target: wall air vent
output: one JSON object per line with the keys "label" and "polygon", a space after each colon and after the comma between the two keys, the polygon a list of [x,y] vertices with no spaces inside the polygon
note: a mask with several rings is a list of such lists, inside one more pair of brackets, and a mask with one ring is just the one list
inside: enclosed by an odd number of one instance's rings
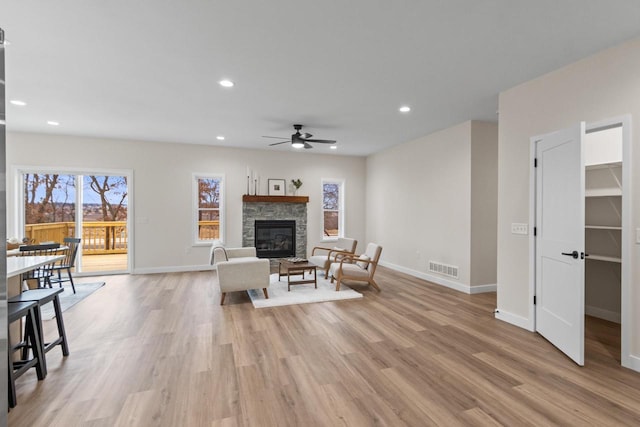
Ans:
{"label": "wall air vent", "polygon": [[432,261],[429,261],[429,271],[435,273],[447,276],[458,279],[458,267]]}

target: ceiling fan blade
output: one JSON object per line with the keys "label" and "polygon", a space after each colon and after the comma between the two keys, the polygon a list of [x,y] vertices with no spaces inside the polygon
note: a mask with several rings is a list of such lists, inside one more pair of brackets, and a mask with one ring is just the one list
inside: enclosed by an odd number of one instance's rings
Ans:
{"label": "ceiling fan blade", "polygon": [[333,140],[329,140],[313,139],[305,139],[305,141],[317,143],[335,144],[338,141]]}
{"label": "ceiling fan blade", "polygon": [[314,147],[310,144],[306,142],[304,144],[304,148],[306,149],[310,149]]}
{"label": "ceiling fan blade", "polygon": [[309,133],[305,133],[307,132],[304,133],[299,136],[304,139],[307,139],[312,137],[313,135]]}
{"label": "ceiling fan blade", "polygon": [[280,142],[269,144],[269,146],[273,146],[282,144],[291,142],[289,141],[283,141],[281,142]]}
{"label": "ceiling fan blade", "polygon": [[283,137],[267,136],[263,136],[261,137],[266,138],[283,139],[288,139],[291,137]]}

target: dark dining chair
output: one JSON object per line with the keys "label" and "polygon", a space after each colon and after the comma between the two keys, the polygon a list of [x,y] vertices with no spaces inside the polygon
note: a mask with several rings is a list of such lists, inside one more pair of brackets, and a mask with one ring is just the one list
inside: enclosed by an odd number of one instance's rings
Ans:
{"label": "dark dining chair", "polygon": [[[58,283],[62,287],[62,283],[68,281],[71,283],[72,288],[74,295],[76,292],[72,276],[71,269],[74,268],[78,250],[80,246],[81,240],[80,238],[68,237],[64,237],[64,244],[67,248],[63,254],[65,258],[60,261],[53,266],[53,272],[58,273],[49,280],[53,283]],[[65,279],[62,275],[63,270],[67,276]]]}
{"label": "dark dining chair", "polygon": [[[55,262],[54,261],[38,268],[22,274],[22,281],[31,280],[35,280],[39,289],[47,286],[51,287],[51,279]],[[20,256],[50,256],[55,255],[59,251],[60,245],[59,243],[49,243],[45,244],[27,245],[20,246],[19,250]]]}

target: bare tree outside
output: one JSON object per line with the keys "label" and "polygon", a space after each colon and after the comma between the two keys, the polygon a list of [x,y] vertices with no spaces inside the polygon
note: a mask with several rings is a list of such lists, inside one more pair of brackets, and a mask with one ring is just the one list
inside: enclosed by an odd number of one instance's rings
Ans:
{"label": "bare tree outside", "polygon": [[220,238],[219,228],[220,210],[220,190],[221,180],[218,178],[198,178],[198,191],[199,195],[198,206],[198,240],[214,240]]}
{"label": "bare tree outside", "polygon": [[34,174],[24,174],[25,218],[26,224],[36,224],[75,221],[75,177],[71,175],[49,174]]}
{"label": "bare tree outside", "polygon": [[126,220],[127,214],[127,199],[128,193],[127,178],[123,176],[92,176],[85,176],[85,186],[99,196],[103,221],[119,221]]}
{"label": "bare tree outside", "polygon": [[330,237],[337,237],[340,235],[339,224],[340,191],[340,184],[336,183],[323,183],[323,212],[324,224],[323,222],[325,236]]}
{"label": "bare tree outside", "polygon": [[[84,216],[84,221],[103,221],[107,222],[122,221],[126,221],[127,217],[127,205],[128,187],[127,178],[124,176],[97,176],[91,175],[83,177],[83,185],[85,189],[91,191],[97,198],[100,216],[91,218],[89,206]],[[123,227],[116,227],[104,226],[104,244],[106,250],[113,250],[117,248],[119,235],[123,233]],[[85,200],[91,200],[88,194],[85,190]]]}

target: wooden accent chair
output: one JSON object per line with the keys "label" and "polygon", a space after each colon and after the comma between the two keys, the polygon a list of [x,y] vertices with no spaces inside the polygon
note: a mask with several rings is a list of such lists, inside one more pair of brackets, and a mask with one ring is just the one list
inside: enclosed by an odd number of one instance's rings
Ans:
{"label": "wooden accent chair", "polygon": [[238,248],[226,248],[219,246],[212,246],[210,254],[210,263],[216,266],[218,274],[218,279],[221,295],[220,305],[223,305],[225,298],[227,292],[240,291],[245,291],[251,289],[262,289],[266,298],[268,299],[268,294],[267,289],[270,283],[270,263],[268,259],[260,259],[256,257],[256,248],[252,247]]}
{"label": "wooden accent chair", "polygon": [[309,262],[319,267],[324,270],[325,278],[328,277],[329,268],[331,263],[340,261],[340,258],[345,255],[350,255],[355,253],[357,244],[357,240],[349,238],[338,238],[334,246],[330,248],[317,246],[312,249],[311,257],[309,257]]}
{"label": "wooden accent chair", "polygon": [[379,260],[382,251],[382,247],[374,243],[369,243],[364,254],[360,255],[345,255],[339,262],[335,262],[331,264],[329,271],[332,284],[336,279],[336,291],[339,291],[342,280],[366,282],[380,292],[378,284],[374,281],[374,276]]}

